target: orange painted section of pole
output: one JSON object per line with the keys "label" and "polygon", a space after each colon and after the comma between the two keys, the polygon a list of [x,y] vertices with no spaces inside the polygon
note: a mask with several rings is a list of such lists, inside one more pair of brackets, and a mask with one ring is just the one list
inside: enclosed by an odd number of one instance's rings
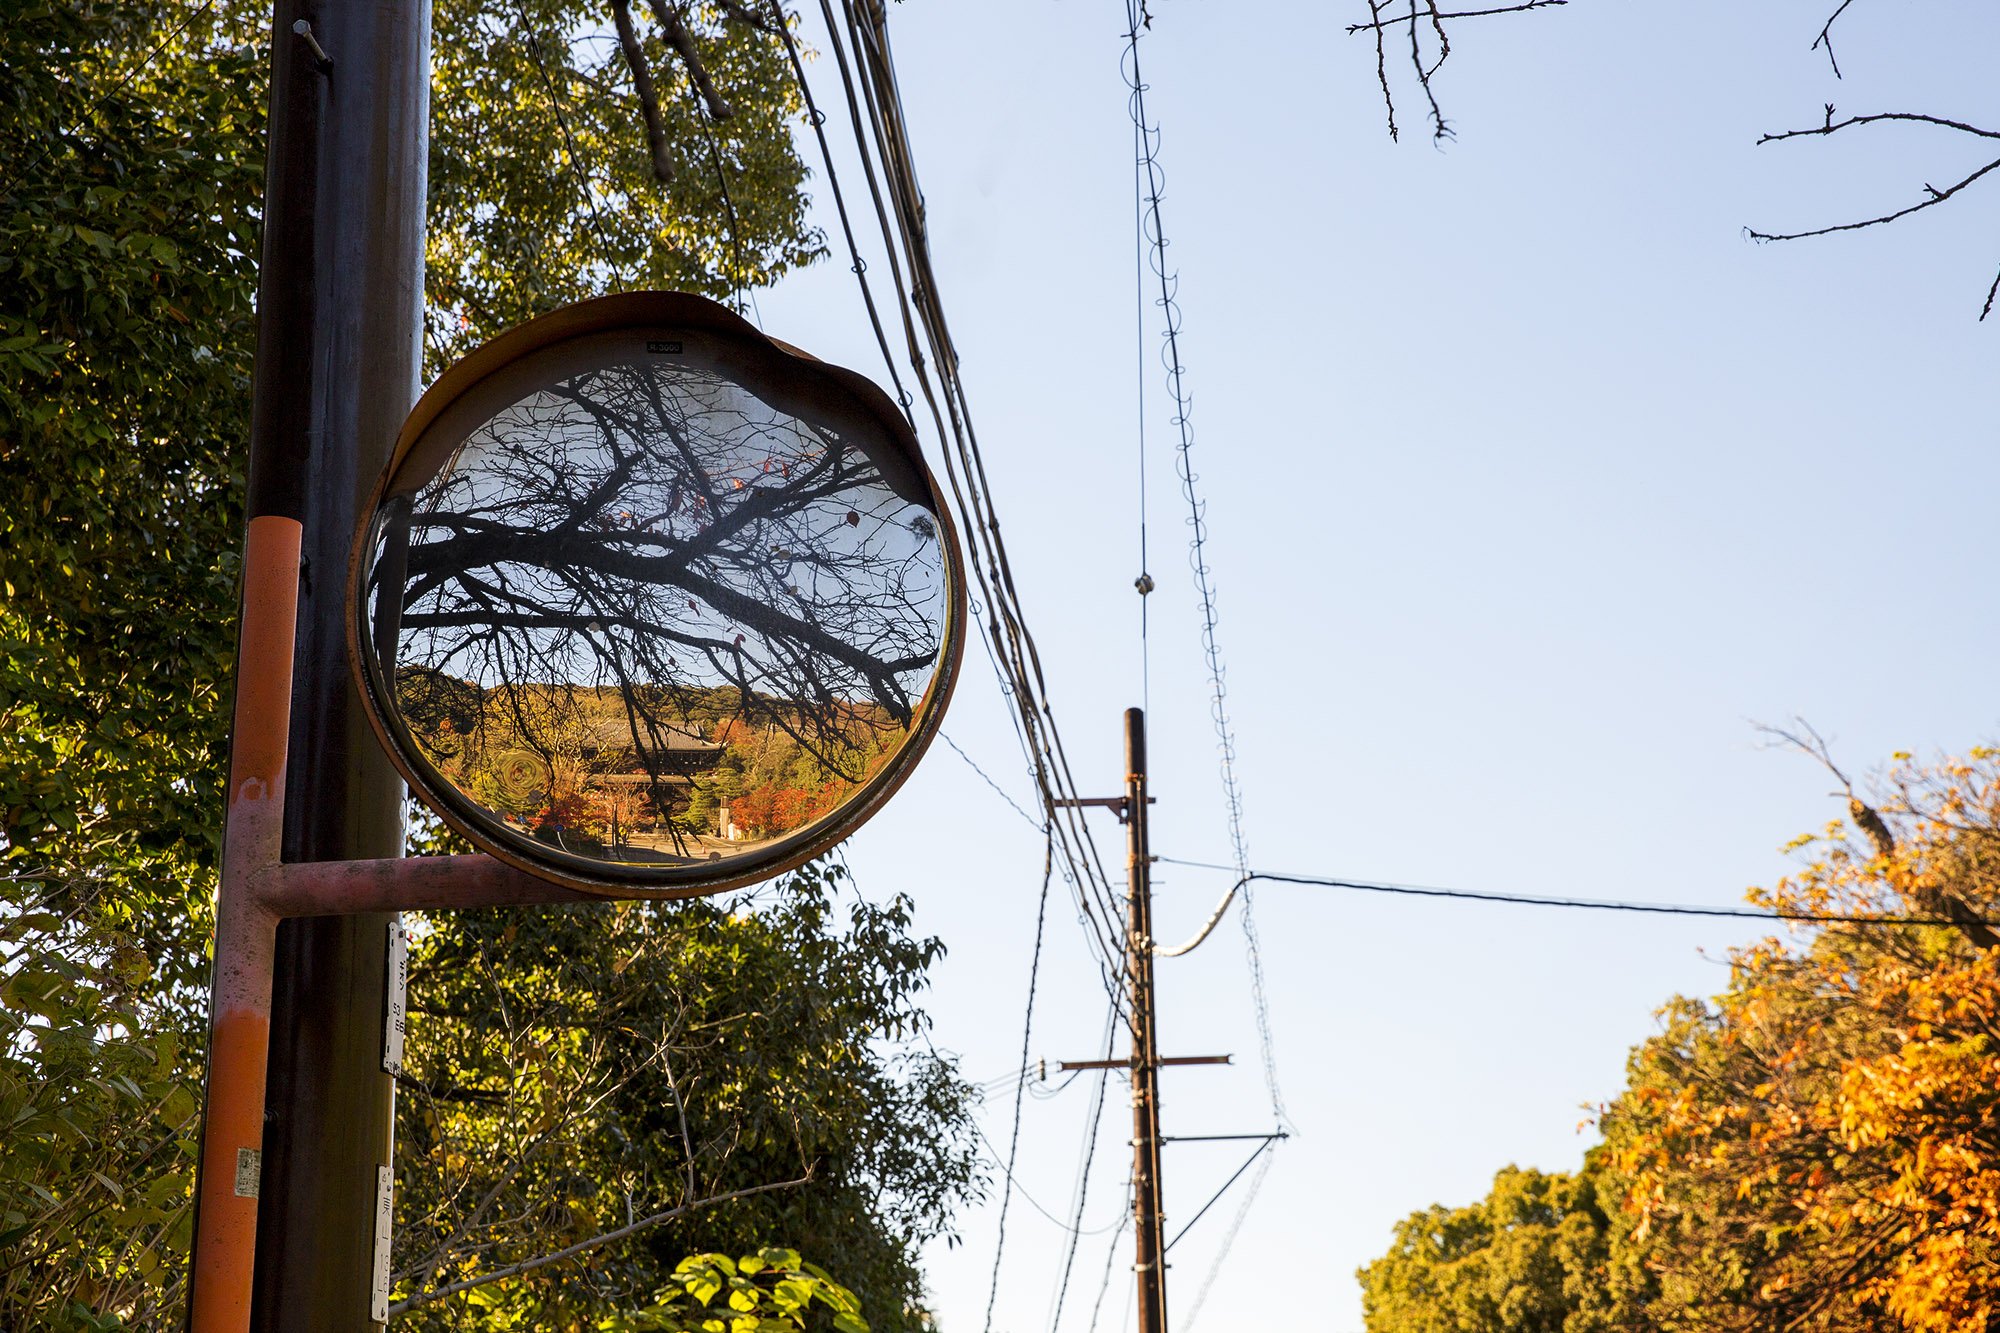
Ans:
{"label": "orange painted section of pole", "polygon": [[258,897],[256,879],[280,860],[302,528],[294,519],[268,515],[251,519],[247,536],[235,708],[221,884],[218,895],[211,1006],[211,1032],[190,1324],[193,1333],[244,1333],[250,1323],[277,915]]}

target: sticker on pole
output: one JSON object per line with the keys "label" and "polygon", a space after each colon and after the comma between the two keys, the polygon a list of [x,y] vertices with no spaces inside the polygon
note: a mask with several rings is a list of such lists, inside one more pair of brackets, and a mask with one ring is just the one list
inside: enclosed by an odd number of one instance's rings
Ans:
{"label": "sticker on pole", "polygon": [[257,1199],[260,1193],[261,1177],[261,1150],[241,1146],[237,1149],[233,1185],[233,1194],[238,1198]]}
{"label": "sticker on pole", "polygon": [[909,773],[936,731],[963,647],[964,597],[960,557],[941,493],[902,414],[874,384],[769,339],[727,309],[697,296],[627,292],[567,308],[502,335],[446,372],[412,412],[359,538],[350,591],[350,629],[357,673],[376,728],[412,787],[453,828],[498,858],[573,887],[616,896],[690,897],[765,878],[823,852],[868,818]]}
{"label": "sticker on pole", "polygon": [[373,1261],[370,1317],[374,1322],[387,1324],[389,1316],[389,1299],[391,1288],[391,1246],[393,1226],[393,1196],[394,1174],[390,1166],[378,1164],[376,1200],[373,1229]]}

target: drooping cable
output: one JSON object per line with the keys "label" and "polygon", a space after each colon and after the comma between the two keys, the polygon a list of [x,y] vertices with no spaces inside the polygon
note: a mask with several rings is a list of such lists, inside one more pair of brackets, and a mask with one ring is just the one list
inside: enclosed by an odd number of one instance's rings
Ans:
{"label": "drooping cable", "polygon": [[[990,1333],[997,1294],[1005,1240],[1008,1211],[1013,1193],[1022,1115],[1023,1080],[1015,1085],[1011,1130],[1007,1156],[1004,1166],[1004,1182],[998,1220],[998,1232],[984,1328]],[[1020,1064],[1026,1068],[1032,1035],[1032,1026],[1044,937],[1047,903],[1054,863],[1054,841],[1052,833],[1047,840],[1024,1014]]]}
{"label": "drooping cable", "polygon": [[[1431,899],[1627,913],[1794,922],[1809,924],[1957,927],[1972,925],[2000,927],[2000,920],[1972,916],[1827,913],[1778,908],[1717,906],[1582,898],[1455,889],[1343,878],[1271,872],[1254,872],[1238,881],[1239,886],[1249,880],[1334,888],[1366,893]],[[1160,862],[1229,872],[1229,865],[1159,857]]]}
{"label": "drooping cable", "polygon": [[947,733],[940,731],[939,736],[1004,803],[1030,825],[1039,828],[1040,824],[1010,795]]}
{"label": "drooping cable", "polygon": [[895,359],[890,349],[871,286],[866,280],[867,266],[860,254],[824,127],[826,118],[815,102],[800,53],[792,33],[790,16],[786,14],[781,0],[769,0],[775,26],[782,38],[826,169],[838,216],[851,261],[851,270],[857,277],[867,313],[887,371],[896,390],[897,399],[907,413],[910,401],[907,391],[902,386]]}
{"label": "drooping cable", "polygon": [[622,277],[611,258],[612,248],[594,191],[583,171],[579,151],[558,91],[543,54],[531,20],[522,0],[516,0],[515,9],[521,21],[521,36],[543,83],[564,142],[567,162],[589,213],[600,243],[600,254],[613,290],[617,290]]}
{"label": "drooping cable", "polygon": [[[888,43],[885,17],[879,5],[842,4],[861,78],[855,79],[831,4],[824,4],[830,48],[842,73],[859,150],[888,246],[892,278],[901,286],[907,274],[908,308],[903,311],[910,369],[924,396],[941,441],[954,504],[967,534],[977,609],[986,628],[985,644],[1017,720],[1017,731],[1050,822],[1056,827],[1061,874],[1074,888],[1107,992],[1113,994],[1123,953],[1122,922],[1088,826],[1072,801],[1076,791],[1048,698],[1038,652],[1024,622],[962,382],[939,303],[923,225],[921,193],[915,182]],[[786,29],[795,75],[804,83],[805,73]],[[858,275],[865,274],[850,229],[845,228]],[[822,134],[821,150],[831,178],[837,174]],[[872,164],[880,162],[879,185]]]}
{"label": "drooping cable", "polygon": [[[1132,1211],[1128,1205],[1121,1214],[1121,1224],[1113,1234],[1107,1253],[1099,1291],[1093,1304],[1088,1333],[1095,1333],[1105,1297],[1109,1289],[1116,1257],[1125,1232],[1131,1221]],[[1129,1205],[1131,1192],[1129,1180],[1125,1196]]]}
{"label": "drooping cable", "polygon": [[[1109,1070],[1099,1070],[1093,1100],[1086,1127],[1085,1146],[1075,1180],[1073,1199],[1074,1218],[1066,1248],[1060,1281],[1055,1294],[1048,1324],[1051,1333],[1059,1331],[1080,1237],[1082,1221],[1103,1113]],[[1106,1060],[1112,1057],[1119,1023],[1117,1011],[1114,1007],[1107,1015],[1103,1045]]]}

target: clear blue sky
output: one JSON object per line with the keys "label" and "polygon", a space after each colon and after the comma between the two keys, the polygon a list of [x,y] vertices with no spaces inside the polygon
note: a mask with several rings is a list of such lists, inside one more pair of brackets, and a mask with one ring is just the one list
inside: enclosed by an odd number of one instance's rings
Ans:
{"label": "clear blue sky", "polygon": [[[1208,501],[1253,860],[1260,867],[1496,890],[1724,904],[1786,872],[1779,844],[1837,814],[1825,774],[1760,746],[1749,720],[1808,716],[1853,768],[1995,737],[1995,460],[1989,373],[2000,325],[1973,320],[1997,262],[1992,184],[1896,228],[1786,246],[1751,245],[1741,229],[1816,226],[1906,204],[1978,165],[1977,146],[1905,127],[1757,149],[1755,136],[1841,111],[1919,110],[1991,122],[1998,12],[1970,2],[1855,6],[1842,22],[1843,83],[1807,48],[1831,4],[1577,0],[1565,8],[1463,24],[1440,83],[1458,140],[1386,139],[1369,46],[1342,33],[1363,4],[1160,1],[1143,49],[1169,182],[1164,215],[1181,281],[1198,466]],[[1503,1164],[1573,1168],[1590,1139],[1584,1107],[1618,1092],[1625,1055],[1667,996],[1719,989],[1733,924],[1427,904],[1268,885],[1257,894],[1282,1088],[1296,1126],[1196,1321],[1188,1321],[1237,1201],[1225,1200],[1172,1255],[1175,1327],[1360,1329],[1355,1269],[1412,1209],[1477,1198]],[[1081,783],[1116,791],[1120,710],[1138,701],[1135,315],[1132,180],[1118,0],[908,1],[890,13],[939,272],[1024,599]],[[850,851],[866,892],[908,891],[950,949],[931,996],[938,1040],[980,1081],[1016,1067],[1040,858],[1039,838],[942,745]],[[1150,311],[1146,352],[1153,532],[1152,708],[1158,851],[1224,860],[1226,841]],[[1198,954],[1160,966],[1167,1053],[1236,1052],[1237,1066],[1166,1075],[1169,1133],[1246,1132],[1268,1124],[1235,920]],[[758,303],[772,334],[880,376],[844,259],[800,276]],[[1055,895],[1031,1055],[1090,1055],[1105,1018],[1074,910]],[[1026,1101],[1018,1178],[1036,1203],[1068,1212],[1091,1085]],[[1047,1330],[1065,1235],[1016,1195],[994,1328]],[[925,1255],[938,1313],[953,1333],[982,1327],[998,1218],[988,1203]],[[1030,789],[989,672],[975,653],[946,730],[1025,805]],[[1128,1159],[1125,1087],[1112,1083],[1083,1227],[1113,1224]],[[1236,1164],[1227,1146],[1170,1148],[1168,1212],[1184,1221]],[[1180,937],[1208,912],[1222,877],[1162,868],[1160,934]],[[1061,1328],[1084,1330],[1106,1266],[1109,1231],[1083,1240]],[[1125,1327],[1130,1255],[1121,1241],[1099,1329]],[[981,1121],[1004,1148],[1010,1104],[996,1100]],[[838,86],[826,60],[814,72],[829,104]]]}

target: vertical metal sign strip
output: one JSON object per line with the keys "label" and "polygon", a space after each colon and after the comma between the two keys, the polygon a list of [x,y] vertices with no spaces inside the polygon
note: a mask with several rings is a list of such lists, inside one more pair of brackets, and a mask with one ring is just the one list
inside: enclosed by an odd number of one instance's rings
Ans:
{"label": "vertical metal sign strip", "polygon": [[393,1199],[394,1171],[391,1165],[378,1165],[376,1182],[376,1205],[373,1218],[373,1244],[369,1317],[374,1323],[387,1324],[391,1285],[391,1249],[393,1222]]}
{"label": "vertical metal sign strip", "polygon": [[[408,934],[400,913],[389,920],[382,1030],[382,1070],[393,1078],[402,1072],[407,1023]],[[391,1134],[387,1161],[378,1165],[370,1297],[370,1319],[376,1323],[387,1324],[391,1284],[394,1176],[393,1147],[393,1110],[394,1086],[391,1090]]]}
{"label": "vertical metal sign strip", "polygon": [[[422,268],[426,181],[430,12],[428,0],[278,0],[275,6],[271,137],[260,285],[260,331],[252,436],[251,503],[301,520],[303,543],[283,857],[290,863],[394,857],[401,849],[401,783],[377,746],[347,677],[343,597],[348,549],[359,509],[415,399],[421,364]],[[379,1168],[389,1160],[393,1079],[383,1068],[382,1024],[389,916],[377,914],[284,922],[277,934],[253,1313],[257,1330],[362,1333],[369,1331]]]}
{"label": "vertical metal sign strip", "polygon": [[393,1077],[402,1073],[407,1024],[408,937],[401,915],[391,917],[388,929],[388,944],[383,1023],[382,1070]]}

